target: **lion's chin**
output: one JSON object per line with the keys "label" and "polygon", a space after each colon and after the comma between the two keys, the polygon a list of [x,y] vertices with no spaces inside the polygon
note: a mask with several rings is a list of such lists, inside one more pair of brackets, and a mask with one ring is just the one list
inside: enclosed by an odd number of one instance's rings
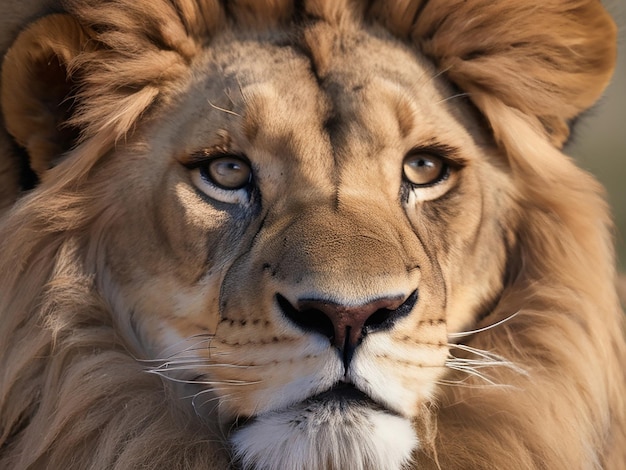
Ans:
{"label": "lion's chin", "polygon": [[340,390],[327,392],[281,410],[273,411],[256,416],[234,432],[230,439],[234,456],[244,470],[281,470],[288,469],[311,470],[323,469],[332,470],[345,469],[347,461],[351,470],[399,470],[407,463],[418,444],[418,440],[409,420],[391,413],[373,402],[360,392]]}

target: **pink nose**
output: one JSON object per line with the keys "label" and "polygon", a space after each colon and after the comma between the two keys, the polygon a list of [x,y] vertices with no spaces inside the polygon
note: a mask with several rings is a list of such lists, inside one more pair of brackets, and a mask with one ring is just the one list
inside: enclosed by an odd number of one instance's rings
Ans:
{"label": "pink nose", "polygon": [[276,299],[284,315],[297,325],[306,331],[314,331],[327,337],[336,348],[342,353],[347,368],[354,352],[367,333],[392,327],[397,320],[409,314],[417,302],[417,290],[408,296],[383,297],[360,305],[352,306],[341,305],[330,301],[317,299],[302,299],[297,302],[297,307],[292,306],[283,296],[277,294]]}

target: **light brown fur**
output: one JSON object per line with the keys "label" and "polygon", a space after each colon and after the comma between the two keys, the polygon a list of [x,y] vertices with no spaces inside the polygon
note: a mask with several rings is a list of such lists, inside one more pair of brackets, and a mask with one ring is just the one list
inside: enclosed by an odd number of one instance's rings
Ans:
{"label": "light brown fur", "polygon": [[[92,0],[7,5],[1,46],[8,49],[2,71],[3,138],[0,146],[0,248],[0,468],[115,468],[220,469],[229,467],[236,418],[278,413],[332,386],[341,363],[328,339],[295,327],[276,309],[276,292],[290,299],[323,294],[326,300],[351,306],[419,288],[419,298],[411,314],[387,330],[369,333],[355,352],[350,378],[365,393],[413,425],[419,442],[409,467],[419,469],[622,469],[626,463],[625,359],[624,318],[617,296],[610,218],[600,185],[561,152],[572,119],[595,102],[610,79],[615,57],[615,27],[599,3],[591,0],[537,2],[514,0],[360,2],[342,1]],[[251,159],[257,189],[249,196],[200,189],[189,168],[193,156],[218,149]],[[431,188],[410,190],[401,182],[403,157],[414,148],[446,147],[455,163],[450,178]],[[21,146],[40,182],[32,191],[19,193],[17,148]],[[367,462],[332,462],[330,453],[327,468],[368,468]]]}

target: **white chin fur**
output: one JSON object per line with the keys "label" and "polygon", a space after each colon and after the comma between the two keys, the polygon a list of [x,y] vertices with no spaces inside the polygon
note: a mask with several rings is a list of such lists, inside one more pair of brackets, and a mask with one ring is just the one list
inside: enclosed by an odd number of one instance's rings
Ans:
{"label": "white chin fur", "polygon": [[230,439],[235,458],[244,470],[353,470],[401,470],[407,463],[419,442],[409,420],[363,405],[332,402],[321,403],[302,403],[284,410],[265,413],[256,417],[253,421],[235,432]]}

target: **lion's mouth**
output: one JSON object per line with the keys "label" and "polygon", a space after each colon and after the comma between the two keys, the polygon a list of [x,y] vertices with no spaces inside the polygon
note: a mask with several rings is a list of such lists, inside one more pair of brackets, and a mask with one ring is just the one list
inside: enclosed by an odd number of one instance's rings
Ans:
{"label": "lion's mouth", "polygon": [[341,382],[335,385],[326,391],[315,395],[303,401],[304,404],[310,404],[325,403],[348,406],[353,404],[364,405],[373,409],[383,410],[389,412],[387,408],[375,401],[368,395],[354,386],[353,384]]}
{"label": "lion's mouth", "polygon": [[286,413],[291,413],[297,410],[306,413],[317,413],[321,410],[332,411],[340,411],[352,408],[366,408],[375,411],[381,411],[391,415],[399,416],[398,414],[376,401],[364,392],[360,390],[350,383],[339,382],[327,390],[309,397],[301,401],[288,406],[283,409],[278,409],[267,412],[260,415],[246,416],[241,416],[237,418],[231,429],[236,430],[252,424],[260,418],[269,414]]}

